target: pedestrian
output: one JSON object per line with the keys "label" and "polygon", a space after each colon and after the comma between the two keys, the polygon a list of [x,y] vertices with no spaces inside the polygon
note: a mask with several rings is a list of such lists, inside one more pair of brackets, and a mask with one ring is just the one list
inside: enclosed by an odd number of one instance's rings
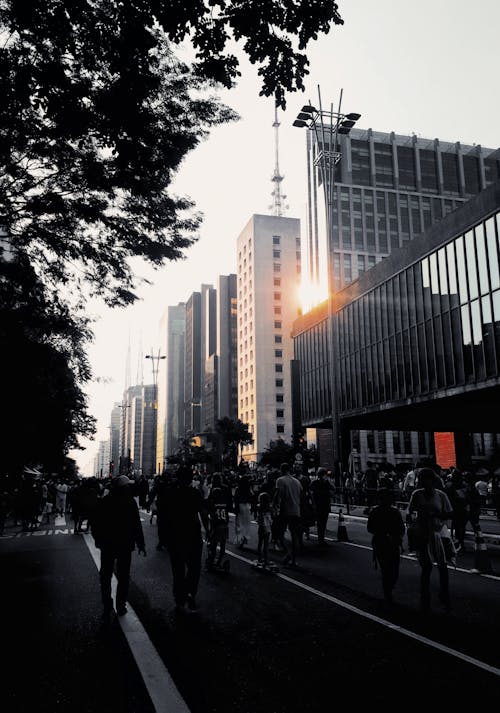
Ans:
{"label": "pedestrian", "polygon": [[375,504],[378,485],[378,474],[372,462],[367,460],[367,468],[364,475],[363,482],[366,498],[366,506],[364,514],[368,514],[371,507]]}
{"label": "pedestrian", "polygon": [[333,487],[326,477],[326,468],[319,467],[317,473],[317,478],[311,484],[311,492],[313,500],[316,519],[318,543],[322,548],[326,543],[325,536],[331,505],[331,499],[335,491]]}
{"label": "pedestrian", "polygon": [[392,602],[392,593],[399,577],[400,556],[402,545],[402,539],[405,533],[405,526],[400,512],[393,504],[393,495],[391,489],[386,488],[378,490],[378,498],[379,504],[370,511],[367,524],[368,531],[373,535],[372,542],[374,561],[380,565],[384,597],[387,602]]}
{"label": "pedestrian", "polygon": [[251,515],[253,496],[249,478],[243,475],[240,480],[234,495],[234,501],[236,517],[235,518],[235,543],[241,550],[249,542],[251,521]]}
{"label": "pedestrian", "polygon": [[56,514],[60,515],[61,517],[65,515],[66,511],[66,504],[68,488],[67,484],[63,481],[59,480],[55,486],[56,494],[56,499],[55,506]]}
{"label": "pedestrian", "polygon": [[257,549],[258,557],[258,561],[266,566],[268,565],[268,555],[269,543],[271,535],[272,522],[271,505],[271,498],[267,492],[263,491],[259,494],[257,510],[258,536],[258,544]]}
{"label": "pedestrian", "polygon": [[[273,506],[277,512],[281,521],[282,527],[282,534],[281,543],[286,552],[284,560],[284,564],[291,564],[296,567],[296,556],[299,543],[300,523],[301,514],[300,510],[302,494],[302,487],[299,481],[291,475],[290,465],[284,462],[281,466],[281,475],[276,482],[276,488],[273,500]],[[291,537],[291,550],[287,548],[284,537],[287,528],[289,529]]]}
{"label": "pedestrian", "polygon": [[475,487],[479,494],[481,501],[481,508],[485,508],[487,503],[488,493],[489,471],[485,468],[479,468],[476,472],[477,479],[475,483]]}
{"label": "pedestrian", "polygon": [[434,561],[437,564],[440,582],[440,600],[448,613],[451,608],[449,589],[449,577],[448,573],[446,555],[441,534],[446,528],[446,521],[451,518],[453,511],[448,497],[443,491],[435,489],[435,472],[429,468],[421,468],[418,473],[418,477],[420,488],[414,491],[411,497],[408,509],[409,516],[416,512],[416,548],[421,571],[421,604],[424,611],[428,611],[430,607],[430,578]]}
{"label": "pedestrian", "polygon": [[158,541],[156,547],[159,552],[166,546],[166,510],[167,506],[166,501],[169,483],[171,482],[169,477],[165,472],[160,475],[155,477],[153,486],[147,504],[147,509],[151,510],[150,524],[152,524],[154,508],[156,508]]}
{"label": "pedestrian", "polygon": [[[203,544],[201,532],[200,518],[204,526],[207,540],[209,539],[209,525],[205,502],[198,488],[192,487],[193,474],[191,468],[186,465],[180,467],[175,478],[167,484],[164,493],[162,511],[163,523],[163,537],[170,557],[173,579],[173,594],[177,611],[186,611],[193,612],[197,610],[196,599],[201,569],[201,561]],[[160,519],[160,508],[158,502],[158,516]]]}
{"label": "pedestrian", "polygon": [[452,533],[456,540],[457,551],[465,551],[465,539],[466,525],[469,517],[468,508],[467,485],[464,477],[461,471],[454,470],[450,480],[447,484],[445,491],[448,497],[453,511],[452,520]]}
{"label": "pedestrian", "polygon": [[[207,499],[208,505],[209,529],[208,548],[207,569],[211,569],[215,565],[221,567],[224,559],[229,529],[229,511],[231,507],[231,498],[229,490],[222,482],[222,478],[220,473],[215,473],[212,477],[212,485]],[[217,547],[219,547],[219,553],[216,561]]]}
{"label": "pedestrian", "polygon": [[118,581],[116,599],[116,612],[118,616],[126,615],[132,551],[137,547],[138,552],[146,556],[146,550],[139,512],[133,493],[133,481],[123,475],[114,479],[109,494],[100,500],[92,518],[91,527],[96,546],[101,550],[100,580],[103,609],[103,623],[109,622],[113,609],[111,582],[116,561],[116,575]]}

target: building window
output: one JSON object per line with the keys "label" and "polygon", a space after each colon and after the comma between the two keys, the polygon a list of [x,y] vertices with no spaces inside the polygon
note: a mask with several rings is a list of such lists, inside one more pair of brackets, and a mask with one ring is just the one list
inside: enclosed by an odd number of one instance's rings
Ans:
{"label": "building window", "polygon": [[274,309],[274,314],[277,315],[281,315],[281,307],[279,306],[275,306]]}
{"label": "building window", "polygon": [[280,349],[275,349],[275,357],[278,358],[282,358],[283,354],[282,350]]}
{"label": "building window", "polygon": [[296,237],[296,247],[299,248],[301,247],[301,240],[299,236],[297,239]]}
{"label": "building window", "polygon": [[282,394],[276,394],[276,402],[281,403],[285,402],[284,401],[284,395]]}
{"label": "building window", "polygon": [[277,388],[283,387],[283,379],[276,379],[275,384]]}
{"label": "building window", "polygon": [[282,342],[282,336],[280,335],[275,335],[274,340],[276,344],[281,344]]}
{"label": "building window", "polygon": [[273,258],[278,259],[280,259],[281,253],[281,251],[276,249],[274,249],[273,252]]}
{"label": "building window", "polygon": [[274,286],[277,287],[281,286],[281,278],[274,278]]}
{"label": "building window", "polygon": [[301,260],[301,252],[296,252],[296,260],[300,262]]}
{"label": "building window", "polygon": [[281,268],[281,265],[278,263],[273,263],[273,271],[276,273],[280,272]]}
{"label": "building window", "polygon": [[275,364],[275,372],[278,373],[282,373],[283,371],[283,365],[281,364]]}
{"label": "building window", "polygon": [[277,409],[276,412],[276,417],[279,418],[284,418],[284,410],[282,409]]}
{"label": "building window", "polygon": [[277,427],[277,433],[284,433],[284,425],[282,424],[278,424]]}
{"label": "building window", "polygon": [[277,329],[281,329],[282,327],[282,322],[280,321],[275,321],[274,324],[274,328]]}
{"label": "building window", "polygon": [[280,236],[273,236],[273,245],[280,245]]}
{"label": "building window", "polygon": [[281,300],[281,293],[279,292],[274,292],[274,300],[278,300],[277,301]]}

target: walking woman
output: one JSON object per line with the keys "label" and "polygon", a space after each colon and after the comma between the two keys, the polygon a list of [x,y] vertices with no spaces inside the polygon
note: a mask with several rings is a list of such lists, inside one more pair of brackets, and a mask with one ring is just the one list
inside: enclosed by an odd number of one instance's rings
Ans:
{"label": "walking woman", "polygon": [[430,578],[434,561],[437,565],[440,581],[440,600],[448,613],[451,608],[449,590],[449,580],[446,556],[442,538],[442,533],[447,520],[451,519],[453,512],[449,499],[444,492],[435,488],[435,474],[430,468],[421,468],[418,474],[420,488],[413,492],[410,501],[408,510],[409,514],[416,513],[416,524],[413,526],[416,532],[416,548],[421,569],[421,600],[422,608],[427,611],[430,607]]}
{"label": "walking woman", "polygon": [[243,548],[248,543],[250,535],[251,515],[251,509],[253,500],[253,496],[250,481],[247,477],[242,477],[239,482],[234,495],[236,519],[235,520],[235,543],[238,547]]}

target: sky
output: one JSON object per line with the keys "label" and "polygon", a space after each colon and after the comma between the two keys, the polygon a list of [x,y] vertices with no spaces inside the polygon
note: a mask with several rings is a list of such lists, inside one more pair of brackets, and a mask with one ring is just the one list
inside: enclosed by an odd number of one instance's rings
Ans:
{"label": "sky", "polygon": [[[500,96],[498,90],[500,5],[499,0],[396,0],[339,0],[339,9],[345,23],[308,46],[309,74],[305,80],[306,92],[287,95],[287,111],[280,114],[280,163],[289,216],[301,218],[303,244],[305,244],[306,168],[305,131],[291,126],[303,103],[316,103],[319,84],[325,106],[338,101],[339,89],[343,89],[343,111],[361,113],[357,128],[408,134],[497,148],[500,144]],[[274,155],[274,101],[259,96],[260,82],[255,68],[239,52],[241,77],[236,88],[219,92],[221,99],[239,113],[240,121],[216,128],[208,139],[186,158],[175,181],[176,192],[190,196],[204,215],[199,242],[187,251],[185,260],[155,271],[137,263],[137,272],[153,282],[139,291],[140,301],[126,309],[110,309],[93,304],[95,338],[88,351],[95,378],[88,386],[89,411],[98,421],[94,440],[81,439],[84,450],[71,452],[84,475],[90,475],[99,440],[108,439],[111,407],[122,399],[128,343],[130,338],[132,357],[132,380],[143,370],[144,383],[152,382],[150,362],[138,356],[160,348],[159,319],[167,307],[186,300],[203,283],[215,284],[218,275],[236,272],[236,239],[253,213],[270,213]]]}

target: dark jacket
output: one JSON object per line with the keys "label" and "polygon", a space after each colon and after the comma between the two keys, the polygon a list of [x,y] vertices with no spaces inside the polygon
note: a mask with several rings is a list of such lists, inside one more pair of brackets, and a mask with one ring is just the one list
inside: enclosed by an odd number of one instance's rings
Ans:
{"label": "dark jacket", "polygon": [[140,549],[144,549],[144,539],[141,522],[137,505],[127,488],[121,488],[110,493],[98,502],[91,524],[91,529],[96,545],[100,549],[109,549],[114,551],[127,550],[133,551],[136,546]]}

